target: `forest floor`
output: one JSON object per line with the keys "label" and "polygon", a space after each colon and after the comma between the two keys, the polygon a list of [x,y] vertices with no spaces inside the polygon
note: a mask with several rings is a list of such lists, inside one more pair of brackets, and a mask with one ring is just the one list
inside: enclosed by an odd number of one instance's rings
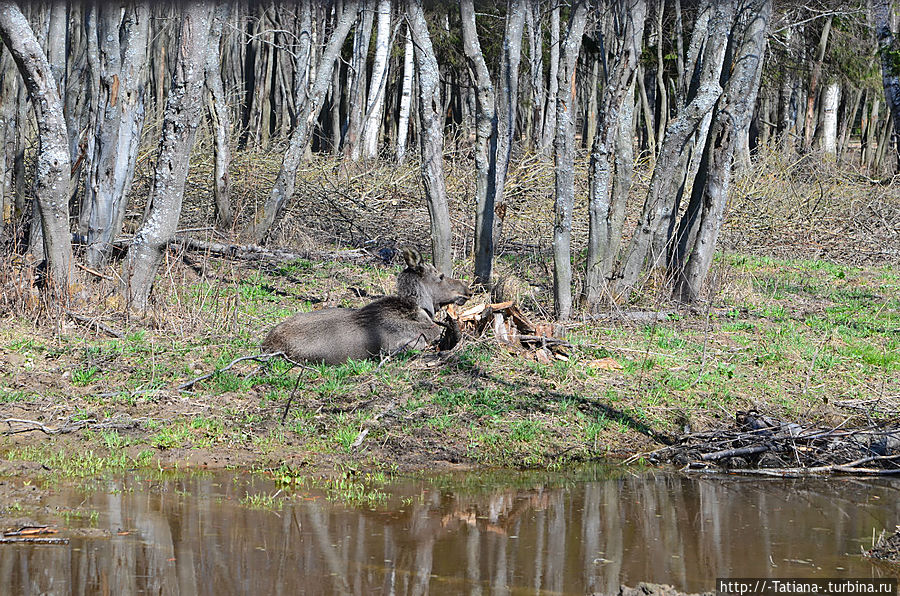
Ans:
{"label": "forest floor", "polygon": [[[862,178],[825,181],[803,174],[787,185],[752,174],[735,185],[735,200],[703,302],[690,308],[668,301],[665,285],[650,278],[632,303],[568,321],[565,338],[572,344],[567,359],[543,363],[530,351],[506,347],[491,336],[468,338],[448,355],[410,354],[386,360],[297,368],[282,361],[244,361],[183,391],[177,386],[253,353],[269,328],[295,312],[328,306],[358,306],[392,291],[400,259],[387,250],[406,243],[427,249],[425,211],[416,201],[418,181],[408,168],[369,176],[368,195],[360,198],[361,175],[334,174],[321,164],[307,172],[296,203],[271,241],[303,251],[310,257],[282,264],[252,263],[170,251],[155,288],[152,308],[140,317],[126,313],[114,290],[115,265],[91,286],[91,302],[78,312],[120,334],[120,338],[31,300],[14,265],[1,271],[6,301],[0,315],[0,450],[0,475],[84,477],[141,465],[267,468],[287,474],[364,470],[384,472],[463,467],[560,467],[591,459],[620,459],[651,450],[688,429],[696,431],[729,424],[737,411],[754,409],[777,418],[829,424],[900,409],[900,201],[895,190]],[[521,166],[512,177],[513,192],[495,268],[514,283],[513,299],[534,322],[550,321],[552,304],[547,197],[520,196],[515,189],[547,188],[524,181]],[[450,183],[456,228],[456,274],[471,277],[464,242],[471,232],[462,177]],[[202,194],[185,213],[181,227],[205,230],[210,201]],[[7,497],[22,500],[33,487],[24,482],[0,484]],[[236,184],[237,203],[251,207],[264,194]],[[198,189],[204,172],[200,166],[193,175]],[[476,293],[473,302],[488,302],[489,296]]]}

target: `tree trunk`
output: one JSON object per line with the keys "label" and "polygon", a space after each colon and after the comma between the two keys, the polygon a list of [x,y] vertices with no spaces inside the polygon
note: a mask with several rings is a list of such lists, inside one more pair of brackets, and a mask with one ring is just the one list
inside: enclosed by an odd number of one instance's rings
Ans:
{"label": "tree trunk", "polygon": [[202,111],[202,96],[213,3],[196,1],[186,4],[183,12],[176,65],[167,100],[157,161],[143,222],[135,235],[124,264],[122,290],[128,304],[134,309],[145,309],[160,261],[168,241],[174,236],[180,215],[191,150]]}
{"label": "tree trunk", "polygon": [[900,47],[892,29],[893,18],[892,9],[892,3],[888,0],[872,0],[871,7],[880,56],[881,56],[882,78],[886,102],[893,121],[893,134],[895,146],[895,162],[900,168],[900,61],[898,57],[900,53]]}
{"label": "tree trunk", "polygon": [[497,122],[495,110],[495,97],[489,71],[485,62],[477,35],[473,0],[460,0],[461,25],[464,50],[476,88],[476,138],[475,147],[476,187],[475,234],[474,243],[476,283],[487,285],[491,283],[493,252],[493,226],[495,199],[495,181]]}
{"label": "tree trunk", "polygon": [[451,247],[451,231],[448,202],[443,171],[443,117],[441,107],[439,71],[423,10],[421,0],[407,0],[407,13],[411,35],[415,49],[416,68],[419,84],[419,115],[422,127],[419,132],[422,176],[431,225],[431,240],[435,268],[446,274],[450,274],[452,262]]}
{"label": "tree trunk", "polygon": [[552,1],[549,30],[550,34],[548,91],[545,112],[545,120],[543,125],[542,138],[540,148],[543,153],[548,153],[556,134],[556,116],[558,101],[558,93],[559,87],[558,74],[560,55],[560,10],[559,3]]}
{"label": "tree trunk", "polygon": [[349,156],[351,160],[358,161],[361,154],[362,130],[367,103],[366,99],[367,83],[367,57],[371,37],[373,21],[373,14],[369,0],[362,0],[353,43],[353,51],[351,59],[347,133],[344,140],[344,155]]}
{"label": "tree trunk", "polygon": [[409,127],[410,109],[412,96],[413,76],[413,61],[414,51],[412,35],[407,27],[407,33],[404,51],[404,65],[401,88],[401,96],[399,108],[399,117],[396,152],[397,163],[402,164],[405,159]]}
{"label": "tree trunk", "polygon": [[315,82],[305,104],[298,111],[300,116],[291,136],[288,148],[283,159],[282,165],[272,190],[264,206],[256,212],[253,222],[245,234],[249,239],[257,241],[262,240],[284,208],[286,201],[293,195],[298,168],[324,100],[340,50],[356,17],[358,4],[356,0],[347,0],[343,8],[343,12],[322,55],[318,65]]}
{"label": "tree trunk", "polygon": [[99,92],[93,129],[93,155],[88,157],[88,178],[84,187],[89,214],[87,221],[85,259],[89,266],[97,267],[107,260],[112,242],[121,229],[127,205],[127,198],[133,179],[144,121],[144,93],[145,83],[142,73],[146,65],[149,32],[150,10],[146,1],[132,5],[124,12],[116,5],[100,4],[97,30],[99,57],[98,69]]}
{"label": "tree trunk", "polygon": [[651,251],[655,236],[659,233],[673,211],[673,202],[682,179],[678,175],[688,155],[688,140],[715,104],[722,92],[719,82],[725,50],[727,36],[733,21],[733,6],[728,3],[717,3],[710,19],[710,32],[700,67],[699,86],[696,94],[690,102],[669,124],[662,142],[642,212],[628,248],[615,289],[616,297],[627,300],[649,255],[649,267],[654,268],[661,260],[665,251]]}
{"label": "tree trunk", "polygon": [[0,57],[0,138],[3,142],[0,146],[0,216],[0,240],[5,241],[5,229],[12,221],[16,211],[15,176],[15,167],[18,150],[18,103],[19,89],[17,67],[9,52],[3,51]]}
{"label": "tree trunk", "polygon": [[701,285],[707,274],[712,261],[716,242],[723,220],[731,176],[735,133],[749,125],[758,92],[765,51],[766,36],[772,11],[772,0],[755,0],[745,8],[743,16],[742,39],[735,58],[732,62],[733,68],[716,111],[707,148],[709,169],[706,177],[701,218],[690,257],[682,270],[678,272],[674,295],[679,300],[693,302],[699,298]]}
{"label": "tree trunk", "polygon": [[39,148],[36,167],[34,192],[43,228],[43,246],[49,274],[49,288],[61,297],[66,297],[70,284],[76,280],[68,216],[68,194],[70,171],[68,140],[62,104],[50,66],[26,18],[14,3],[2,0],[0,4],[0,35],[18,67],[30,96],[38,128]]}
{"label": "tree trunk", "polygon": [[387,78],[388,78],[389,56],[391,44],[391,0],[378,0],[376,28],[376,45],[363,134],[363,156],[369,160],[378,157],[379,140],[381,136]]}
{"label": "tree trunk", "polygon": [[863,89],[857,89],[854,93],[852,101],[847,109],[845,109],[844,116],[841,122],[838,145],[838,158],[843,157],[848,147],[850,136],[852,132],[863,94]]}
{"label": "tree trunk", "polygon": [[210,49],[207,53],[205,80],[209,93],[208,110],[213,131],[214,142],[213,146],[214,156],[214,182],[213,189],[216,224],[221,229],[230,229],[233,224],[230,178],[228,170],[231,160],[230,140],[231,134],[231,122],[225,95],[221,72],[220,57],[220,45],[223,27],[228,16],[229,4],[217,4],[209,39]]}
{"label": "tree trunk", "polygon": [[657,107],[659,116],[657,124],[657,138],[661,140],[668,122],[668,117],[669,113],[667,91],[664,78],[665,68],[663,57],[663,19],[664,15],[665,1],[662,0],[657,3],[656,9],[657,13],[656,25],[657,41],[656,49],[657,59],[656,80],[657,88]]}
{"label": "tree trunk", "polygon": [[541,13],[541,6],[539,0],[527,0],[526,7],[529,46],[531,111],[529,118],[530,125],[526,139],[530,147],[539,147],[541,142],[544,107],[543,66],[543,41],[540,17]]}
{"label": "tree trunk", "polygon": [[[583,298],[585,306],[589,308],[598,303],[606,290],[607,277],[611,272],[605,268],[611,263],[621,237],[621,220],[615,215],[623,211],[626,196],[619,194],[611,196],[612,176],[622,166],[617,159],[617,141],[622,135],[621,125],[625,102],[633,104],[633,92],[638,62],[640,56],[647,5],[646,0],[634,0],[627,4],[621,0],[616,2],[614,8],[617,12],[613,19],[622,29],[617,36],[615,50],[616,62],[611,67],[609,77],[604,87],[596,136],[593,143],[589,171],[589,232],[585,282]],[[626,186],[630,186],[630,181],[622,181]]]}
{"label": "tree trunk", "polygon": [[820,38],[815,61],[812,66],[808,91],[805,117],[803,150],[808,151],[812,146],[813,138],[815,127],[814,119],[815,115],[815,101],[818,95],[818,83],[820,77],[833,17],[829,16],[824,23],[822,32]]}
{"label": "tree trunk", "polygon": [[572,291],[571,234],[574,203],[574,178],[576,100],[575,73],[587,16],[587,3],[583,0],[575,0],[562,46],[558,72],[558,94],[556,107],[555,160],[555,216],[553,240],[555,313],[560,320],[566,320],[571,316],[572,304]]}
{"label": "tree trunk", "polygon": [[[503,40],[499,84],[496,95],[497,138],[496,143],[495,202],[499,210],[504,203],[504,191],[516,129],[519,86],[519,71],[525,14],[524,0],[508,0],[505,31]],[[494,230],[495,242],[499,239],[502,223],[502,216]]]}
{"label": "tree trunk", "polygon": [[840,84],[836,82],[831,82],[825,89],[822,102],[822,146],[825,154],[836,157],[837,153],[837,120],[840,97]]}

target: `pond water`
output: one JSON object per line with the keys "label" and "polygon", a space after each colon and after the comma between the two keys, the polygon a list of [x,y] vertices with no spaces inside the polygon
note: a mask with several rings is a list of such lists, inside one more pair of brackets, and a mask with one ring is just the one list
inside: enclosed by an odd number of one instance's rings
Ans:
{"label": "pond water", "polygon": [[[330,502],[328,487],[315,488],[315,483],[285,491],[266,476],[221,471],[174,474],[142,472],[101,481],[90,490],[50,488],[45,499],[46,511],[78,510],[58,535],[72,537],[66,545],[0,544],[0,590],[5,594],[309,594],[351,593],[358,594],[578,594],[616,591],[619,585],[647,581],[671,584],[683,591],[712,590],[715,577],[891,577],[891,572],[860,557],[861,547],[871,547],[873,532],[900,524],[900,481],[847,479],[803,480],[688,477],[671,473],[595,468],[567,474],[537,473],[472,473],[396,479],[380,488],[385,497],[365,506],[349,506]],[[273,494],[281,508],[262,508]],[[355,485],[347,483],[341,491],[350,495]]]}

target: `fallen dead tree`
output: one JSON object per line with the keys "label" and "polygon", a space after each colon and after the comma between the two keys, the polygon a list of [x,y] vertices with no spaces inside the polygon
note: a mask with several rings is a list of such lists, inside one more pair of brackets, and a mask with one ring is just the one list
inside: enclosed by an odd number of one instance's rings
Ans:
{"label": "fallen dead tree", "polygon": [[806,426],[793,422],[785,422],[751,411],[736,413],[735,427],[685,435],[674,444],[652,452],[631,457],[629,461],[643,459],[658,464],[666,463],[678,465],[685,472],[718,471],[737,474],[791,477],[832,474],[875,475],[900,475],[900,426],[872,424],[858,428],[849,428],[844,424],[832,427]]}
{"label": "fallen dead tree", "polygon": [[285,262],[302,259],[318,258],[323,260],[341,258],[350,259],[363,257],[368,254],[362,249],[352,249],[328,252],[317,252],[313,251],[297,252],[279,247],[265,247],[255,244],[227,244],[202,240],[185,236],[177,236],[168,242],[170,247],[199,252],[214,256],[239,260],[258,261]]}

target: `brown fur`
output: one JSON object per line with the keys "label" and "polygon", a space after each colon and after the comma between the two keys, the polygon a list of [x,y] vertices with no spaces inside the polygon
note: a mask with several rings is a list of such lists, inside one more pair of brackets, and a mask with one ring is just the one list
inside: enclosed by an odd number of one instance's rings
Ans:
{"label": "brown fur", "polygon": [[462,304],[472,294],[465,282],[444,276],[432,266],[423,262],[418,252],[405,248],[402,254],[408,266],[398,276],[398,295],[381,298],[359,309],[331,308],[295,315],[273,328],[262,343],[262,348],[268,352],[284,352],[290,359],[339,365],[349,359],[359,360],[411,349],[422,349],[438,341],[442,330],[433,320],[433,316],[442,306],[452,303]]}

